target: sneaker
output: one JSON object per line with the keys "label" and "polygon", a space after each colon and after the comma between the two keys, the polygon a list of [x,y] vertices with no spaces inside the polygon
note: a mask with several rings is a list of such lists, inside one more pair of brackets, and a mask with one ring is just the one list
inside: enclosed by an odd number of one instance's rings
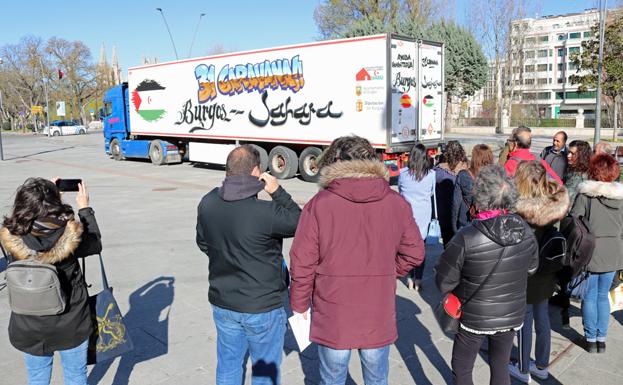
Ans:
{"label": "sneaker", "polygon": [[597,352],[600,353],[605,353],[606,351],[606,345],[605,341],[597,341]]}
{"label": "sneaker", "polygon": [[537,367],[535,362],[531,360],[530,367],[530,374],[537,378],[542,380],[546,380],[547,379],[549,374],[548,372],[548,368],[541,369]]}
{"label": "sneaker", "polygon": [[508,366],[509,372],[511,376],[512,377],[522,382],[527,384],[531,383],[531,377],[530,373],[524,373],[519,370],[518,363],[509,363]]}

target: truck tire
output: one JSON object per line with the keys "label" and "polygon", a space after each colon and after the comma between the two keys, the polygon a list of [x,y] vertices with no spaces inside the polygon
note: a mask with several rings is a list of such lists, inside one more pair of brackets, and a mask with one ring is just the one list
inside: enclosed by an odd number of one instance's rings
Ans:
{"label": "truck tire", "polygon": [[60,136],[60,132],[58,131],[53,131],[52,136]]}
{"label": "truck tire", "polygon": [[117,161],[124,160],[125,158],[122,153],[122,151],[120,145],[119,140],[115,138],[115,139],[111,140],[110,147],[109,145],[110,151],[111,158]]}
{"label": "truck tire", "polygon": [[299,173],[304,181],[316,183],[319,177],[319,169],[317,163],[322,153],[321,148],[311,146],[304,149],[301,154],[299,158]]}
{"label": "truck tire", "polygon": [[296,175],[298,168],[298,159],[296,153],[292,150],[283,146],[275,146],[270,152],[268,159],[268,166],[272,175],[279,179],[289,179]]}
{"label": "truck tire", "polygon": [[165,160],[162,141],[158,140],[154,140],[150,143],[149,154],[149,158],[153,164],[159,166],[164,164]]}
{"label": "truck tire", "polygon": [[253,144],[250,145],[255,148],[259,153],[260,157],[260,172],[263,172],[262,173],[266,171],[268,167],[268,155],[267,151],[263,148],[257,145]]}

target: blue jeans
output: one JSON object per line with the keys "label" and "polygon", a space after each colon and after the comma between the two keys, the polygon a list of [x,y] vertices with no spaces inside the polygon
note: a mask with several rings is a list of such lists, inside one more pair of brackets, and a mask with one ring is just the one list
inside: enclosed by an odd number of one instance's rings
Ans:
{"label": "blue jeans", "polygon": [[549,364],[549,360],[551,347],[551,329],[549,317],[549,301],[547,299],[532,305],[527,303],[525,317],[523,326],[518,332],[519,370],[524,373],[530,372],[530,356],[532,344],[532,325],[534,319],[534,324],[536,333],[535,362],[539,368],[547,368]]}
{"label": "blue jeans", "polygon": [[264,313],[241,313],[221,308],[213,305],[213,317],[217,330],[217,360],[216,385],[239,385],[243,383],[243,369],[245,356],[248,351],[252,364],[252,383],[256,385],[263,384],[278,385],[280,381],[280,369],[286,324],[286,314],[283,307]]}
{"label": "blue jeans", "polygon": [[[62,363],[64,380],[65,385],[87,385],[87,361],[88,339],[75,348],[59,351]],[[53,355],[39,356],[24,353],[25,365],[27,369],[28,381],[28,385],[48,385],[51,379],[53,359]]]}
{"label": "blue jeans", "polygon": [[[318,345],[318,353],[320,361],[320,385],[341,385],[345,384],[348,371],[348,367],[351,354],[351,350],[337,350],[322,345]],[[389,345],[384,347],[372,349],[358,349],[361,361],[365,385],[388,385],[389,363]]]}
{"label": "blue jeans", "polygon": [[581,307],[585,337],[588,342],[593,342],[598,341],[605,342],[610,318],[610,307],[608,295],[614,276],[615,272],[597,273],[591,272],[588,278],[588,284],[586,292],[581,304]]}

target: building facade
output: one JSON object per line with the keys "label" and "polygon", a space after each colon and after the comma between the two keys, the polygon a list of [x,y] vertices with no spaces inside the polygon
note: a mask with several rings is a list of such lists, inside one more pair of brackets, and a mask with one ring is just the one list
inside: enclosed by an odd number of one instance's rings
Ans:
{"label": "building facade", "polygon": [[512,63],[510,81],[512,81],[512,103],[514,107],[519,106],[525,107],[540,118],[558,118],[575,116],[582,113],[589,118],[594,117],[596,102],[596,92],[592,90],[582,92],[578,91],[578,85],[573,85],[568,77],[574,74],[582,74],[572,60],[573,56],[582,52],[582,41],[593,38],[592,28],[599,23],[599,13],[595,8],[583,12],[556,16],[547,16],[536,18],[528,18],[514,21],[511,26],[512,47],[509,59]]}

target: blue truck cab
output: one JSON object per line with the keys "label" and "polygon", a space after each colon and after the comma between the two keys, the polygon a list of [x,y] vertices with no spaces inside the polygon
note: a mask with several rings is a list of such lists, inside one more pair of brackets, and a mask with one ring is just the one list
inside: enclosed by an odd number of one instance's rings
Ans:
{"label": "blue truck cab", "polygon": [[137,158],[150,159],[153,164],[160,165],[181,162],[185,148],[185,144],[180,142],[172,143],[157,137],[140,137],[132,135],[131,128],[128,83],[123,83],[109,89],[103,97],[104,107],[99,111],[104,126],[105,150],[114,160],[122,160],[126,158]]}

